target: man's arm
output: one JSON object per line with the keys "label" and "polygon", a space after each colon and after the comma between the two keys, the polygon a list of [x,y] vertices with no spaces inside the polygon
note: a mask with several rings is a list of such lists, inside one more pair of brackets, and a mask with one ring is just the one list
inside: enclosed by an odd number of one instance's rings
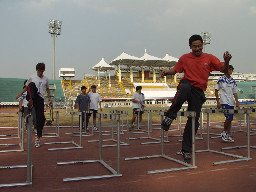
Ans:
{"label": "man's arm", "polygon": [[52,103],[50,91],[49,87],[47,87],[46,90],[48,95],[48,99],[49,105],[52,105]]}
{"label": "man's arm", "polygon": [[215,89],[215,95],[217,103],[217,108],[220,109],[221,108],[221,104],[220,104],[218,91],[219,90]]}
{"label": "man's arm", "polygon": [[102,111],[101,102],[101,100],[99,103],[100,107],[100,111]]}
{"label": "man's arm", "polygon": [[21,112],[22,111],[22,107],[23,99],[20,99],[19,102],[19,111]]}
{"label": "man's arm", "polygon": [[222,68],[221,67],[221,72],[226,73],[228,71],[229,63],[232,57],[230,53],[227,51],[223,54],[224,62],[224,64]]}
{"label": "man's arm", "polygon": [[175,75],[177,72],[172,68],[168,71],[163,71],[161,75],[162,79],[164,76],[171,75]]}
{"label": "man's arm", "polygon": [[131,99],[131,101],[135,103],[139,103],[140,101],[135,99]]}
{"label": "man's arm", "polygon": [[78,112],[80,112],[79,103],[76,103],[78,110]]}
{"label": "man's arm", "polygon": [[90,87],[86,93],[87,95],[90,91],[91,93],[91,88]]}
{"label": "man's arm", "polygon": [[235,103],[236,101],[236,107],[239,108],[239,105],[237,93],[234,93]]}
{"label": "man's arm", "polygon": [[21,97],[22,94],[27,91],[27,86],[25,86],[25,87],[21,92],[20,94],[16,95],[16,99],[19,99],[17,98]]}

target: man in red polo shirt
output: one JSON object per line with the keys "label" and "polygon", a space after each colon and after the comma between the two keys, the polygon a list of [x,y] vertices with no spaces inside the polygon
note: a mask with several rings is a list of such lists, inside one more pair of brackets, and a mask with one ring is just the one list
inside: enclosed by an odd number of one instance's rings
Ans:
{"label": "man in red polo shirt", "polygon": [[[188,103],[188,111],[196,111],[196,122],[195,131],[197,131],[199,124],[198,120],[199,120],[201,109],[203,104],[206,100],[204,93],[207,87],[208,78],[211,71],[220,71],[224,73],[228,70],[229,62],[232,57],[230,53],[226,51],[223,56],[224,60],[224,63],[219,60],[218,58],[213,55],[202,52],[203,48],[203,41],[201,35],[192,35],[189,40],[189,45],[192,52],[185,54],[181,56],[178,62],[173,68],[168,71],[162,71],[162,77],[169,75],[175,75],[177,72],[180,73],[184,72],[184,76],[181,80],[177,88],[176,94],[172,102],[171,108],[167,111],[165,119],[162,121],[161,126],[163,130],[168,131],[171,124],[173,120],[177,118],[177,113],[180,109],[185,101],[189,102]],[[188,118],[183,135],[182,147],[181,152],[186,163],[191,163],[192,133],[192,118],[188,116]]]}

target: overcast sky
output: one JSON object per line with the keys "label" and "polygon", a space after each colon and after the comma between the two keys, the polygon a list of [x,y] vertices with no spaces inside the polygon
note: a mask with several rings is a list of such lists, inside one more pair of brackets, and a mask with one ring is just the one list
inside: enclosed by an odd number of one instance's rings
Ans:
{"label": "overcast sky", "polygon": [[162,58],[167,54],[178,58],[183,54],[189,52],[188,40],[191,35],[203,32],[211,32],[212,36],[211,44],[206,46],[206,52],[214,54],[223,61],[223,52],[229,50],[233,57],[230,63],[235,67],[235,71],[246,73],[256,73],[256,64],[255,60],[256,50],[256,0],[251,0],[0,0],[0,21],[1,25],[0,36],[0,77],[11,78],[26,78],[35,73],[35,65],[39,62],[46,62],[46,74],[51,80],[52,76],[53,38],[48,32],[48,23],[50,19],[57,19],[62,21],[62,34],[56,38],[56,79],[58,79],[58,72],[60,67],[73,67],[76,71],[76,79],[82,79],[84,74],[95,74],[89,68],[96,65],[103,57],[108,64],[123,52],[139,57],[143,56],[146,48],[148,54]]}

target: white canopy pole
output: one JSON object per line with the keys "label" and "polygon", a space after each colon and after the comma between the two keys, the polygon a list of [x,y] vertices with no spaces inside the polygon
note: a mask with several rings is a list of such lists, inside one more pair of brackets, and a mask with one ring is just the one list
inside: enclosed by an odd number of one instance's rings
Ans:
{"label": "white canopy pole", "polygon": [[121,82],[121,70],[120,65],[119,63],[119,68],[118,72],[119,78],[119,82]]}
{"label": "white canopy pole", "polygon": [[154,68],[153,71],[153,82],[156,83],[156,72]]}
{"label": "white canopy pole", "polygon": [[131,67],[130,70],[130,80],[133,84],[133,71]]}
{"label": "white canopy pole", "polygon": [[111,83],[110,74],[110,70],[109,72],[109,87],[111,87]]}
{"label": "white canopy pole", "polygon": [[100,86],[100,80],[99,71],[99,67],[98,69],[98,86]]}
{"label": "white canopy pole", "polygon": [[144,83],[144,69],[142,69],[142,83]]}

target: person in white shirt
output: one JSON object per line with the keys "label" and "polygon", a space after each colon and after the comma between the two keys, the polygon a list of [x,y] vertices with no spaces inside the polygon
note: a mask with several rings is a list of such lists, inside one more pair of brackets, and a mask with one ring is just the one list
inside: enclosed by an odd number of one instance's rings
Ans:
{"label": "person in white shirt", "polygon": [[[28,114],[28,107],[27,105],[28,101],[26,99],[27,92],[25,92],[18,98],[19,102],[19,111],[22,112],[23,117],[26,117]],[[23,90],[24,89],[27,81],[26,79],[24,82]]]}
{"label": "person in white shirt", "polygon": [[[217,82],[215,90],[215,95],[217,103],[217,108],[228,109],[234,109],[234,105],[236,101],[236,107],[240,108],[239,107],[237,94],[238,90],[238,89],[237,85],[235,81],[231,76],[232,73],[234,69],[232,65],[229,65],[228,71],[226,72],[224,76],[220,77]],[[224,113],[226,119],[224,123],[224,129],[222,133],[221,134],[222,140],[225,142],[234,142],[234,141],[230,135],[231,127],[231,123],[233,119],[233,114],[230,114]],[[219,97],[219,90],[220,92],[220,100]],[[234,99],[235,97],[235,101],[234,103]]]}
{"label": "person in white shirt", "polygon": [[133,127],[134,121],[135,123],[136,118],[138,118],[138,114],[139,114],[139,118],[138,120],[140,124],[142,120],[142,115],[144,112],[144,94],[140,91],[142,91],[142,86],[137,86],[136,88],[136,92],[134,93],[131,102],[132,100],[133,110],[133,117],[132,117],[130,129],[134,128]]}
{"label": "person in white shirt", "polygon": [[37,63],[36,68],[37,74],[30,77],[26,84],[26,86],[22,91],[21,93],[16,96],[16,98],[19,98],[23,93],[27,91],[27,95],[26,98],[28,101],[28,105],[29,111],[34,110],[35,112],[36,113],[32,113],[33,117],[33,120],[35,117],[36,121],[36,127],[37,133],[35,145],[36,148],[40,147],[40,139],[42,136],[42,131],[45,123],[44,108],[44,97],[45,91],[47,91],[49,104],[52,105],[50,90],[49,89],[48,78],[45,76],[43,74],[45,70],[45,64],[43,63]]}
{"label": "person in white shirt", "polygon": [[[88,93],[88,94],[90,98],[90,110],[93,114],[93,120],[94,128],[92,129],[97,130],[96,125],[96,115],[98,111],[98,103],[100,107],[100,111],[102,111],[102,107],[101,106],[102,99],[99,94],[100,93],[96,93],[96,85],[92,85],[90,90],[88,91],[92,91]],[[89,117],[90,119],[90,116]]]}

